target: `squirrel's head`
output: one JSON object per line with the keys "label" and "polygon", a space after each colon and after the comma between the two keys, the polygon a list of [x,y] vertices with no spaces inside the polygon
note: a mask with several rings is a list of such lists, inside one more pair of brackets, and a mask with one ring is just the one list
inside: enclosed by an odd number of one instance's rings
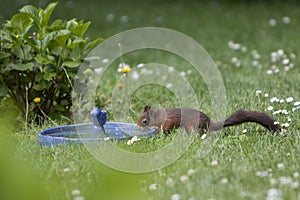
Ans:
{"label": "squirrel's head", "polygon": [[137,127],[139,131],[145,131],[150,129],[151,124],[150,121],[151,123],[151,118],[150,114],[151,106],[148,106],[148,105],[144,107],[144,111],[142,115],[139,118],[137,123]]}
{"label": "squirrel's head", "polygon": [[[144,111],[143,113],[139,118],[137,124],[137,129],[140,131],[146,131],[152,129],[156,129],[160,130],[163,123],[166,117],[165,110],[161,109],[155,110],[157,109],[151,109],[151,106],[148,106],[148,105],[144,107]],[[164,120],[162,120],[163,118]]]}

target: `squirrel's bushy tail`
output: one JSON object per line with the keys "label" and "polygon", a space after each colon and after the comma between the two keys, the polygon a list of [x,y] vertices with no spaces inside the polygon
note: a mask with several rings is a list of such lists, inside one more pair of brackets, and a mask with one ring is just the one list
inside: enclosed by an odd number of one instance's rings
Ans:
{"label": "squirrel's bushy tail", "polygon": [[279,124],[275,124],[275,120],[267,114],[262,112],[252,111],[248,111],[241,109],[231,115],[226,119],[224,121],[218,122],[210,122],[209,130],[215,131],[218,130],[222,129],[224,127],[232,126],[240,124],[247,122],[252,122],[257,123],[263,126],[269,130],[272,131],[276,132],[280,132],[281,128]]}

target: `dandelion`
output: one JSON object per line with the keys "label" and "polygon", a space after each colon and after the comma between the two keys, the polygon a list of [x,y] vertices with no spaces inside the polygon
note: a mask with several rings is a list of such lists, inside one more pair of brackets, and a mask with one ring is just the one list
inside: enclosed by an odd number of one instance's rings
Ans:
{"label": "dandelion", "polygon": [[84,197],[80,196],[78,196],[73,199],[75,200],[84,200]]}
{"label": "dandelion", "polygon": [[70,171],[70,169],[68,168],[64,168],[63,170],[65,173]]}
{"label": "dandelion", "polygon": [[190,169],[187,171],[187,175],[190,176],[194,174],[195,172],[195,170],[194,169]]}
{"label": "dandelion", "polygon": [[269,111],[273,110],[273,106],[268,106],[267,109]]}
{"label": "dandelion", "polygon": [[155,182],[153,185],[152,183],[149,187],[149,190],[156,190],[157,188],[157,184]]}
{"label": "dandelion", "polygon": [[93,70],[92,70],[89,68],[87,69],[82,73],[87,77],[89,77],[93,75]]}
{"label": "dandelion", "polygon": [[234,41],[229,41],[228,43],[228,47],[233,50],[240,50],[242,46],[240,45],[242,44],[236,43],[232,42]]}
{"label": "dandelion", "polygon": [[290,57],[291,59],[295,59],[296,57],[297,56],[293,53],[290,53]]}
{"label": "dandelion", "polygon": [[135,142],[139,141],[141,139],[136,136],[134,136],[129,140],[127,141],[127,145],[131,145]]}
{"label": "dandelion", "polygon": [[299,187],[299,183],[300,182],[296,181],[291,183],[291,186],[293,189],[297,189]]}
{"label": "dandelion", "polygon": [[169,89],[171,89],[173,86],[173,84],[171,83],[169,83],[165,86]]}
{"label": "dandelion", "polygon": [[37,97],[33,99],[33,102],[36,103],[40,103],[41,102],[41,98],[39,97]]}
{"label": "dandelion", "polygon": [[228,183],[228,179],[227,178],[223,178],[219,181],[223,184],[224,184]]}
{"label": "dandelion", "polygon": [[283,23],[288,24],[292,21],[291,20],[290,17],[286,16],[282,17],[282,19]]}
{"label": "dandelion", "polygon": [[267,198],[265,199],[270,200],[278,200],[282,199],[281,196],[282,196],[282,192],[278,189],[274,188],[272,188],[268,190],[267,193]]}
{"label": "dandelion", "polygon": [[121,68],[121,72],[125,74],[130,72],[131,70],[132,69],[128,66],[124,67]]}
{"label": "dandelion", "polygon": [[124,73],[125,74],[130,72],[131,70],[130,66],[128,64],[124,63],[120,63],[119,65],[118,72]]}
{"label": "dandelion", "polygon": [[231,60],[232,63],[235,64],[239,62],[238,58],[236,57],[232,57]]}
{"label": "dandelion", "polygon": [[292,178],[290,177],[281,176],[279,179],[280,184],[282,185],[286,185],[291,183],[292,182]]}
{"label": "dandelion", "polygon": [[279,99],[276,97],[274,97],[270,99],[270,102],[273,103],[275,102],[279,102]]}
{"label": "dandelion", "polygon": [[140,68],[144,67],[144,63],[141,63],[136,66],[139,68]]}
{"label": "dandelion", "polygon": [[276,26],[276,22],[277,23],[275,19],[270,19],[269,21],[269,25],[272,27]]}
{"label": "dandelion", "polygon": [[243,46],[241,49],[242,50],[240,51],[244,53],[247,52],[247,48]]}
{"label": "dandelion", "polygon": [[293,101],[294,100],[293,97],[288,97],[287,99],[286,97],[286,102],[288,102],[288,103]]}
{"label": "dandelion", "polygon": [[108,22],[112,22],[114,20],[115,16],[113,13],[109,13],[106,17],[106,19]]}
{"label": "dandelion", "polygon": [[101,74],[103,70],[103,68],[102,67],[98,68],[97,67],[94,71],[96,72],[94,73]]}
{"label": "dandelion", "polygon": [[285,100],[284,99],[280,99],[279,102],[280,104],[281,102],[281,104],[285,102]]}
{"label": "dandelion", "polygon": [[289,64],[290,60],[287,58],[282,60],[282,64],[285,65]]}
{"label": "dandelion", "polygon": [[169,74],[170,73],[174,71],[176,69],[172,66],[169,66],[168,69]]}
{"label": "dandelion", "polygon": [[281,110],[276,110],[278,111],[274,111],[273,114],[274,115],[280,114],[281,112]]}
{"label": "dandelion", "polygon": [[284,50],[280,49],[279,50],[278,48],[277,53],[280,57],[284,55]]}
{"label": "dandelion", "polygon": [[289,123],[285,123],[280,126],[285,127],[287,127],[285,128],[289,127]]}
{"label": "dandelion", "polygon": [[277,167],[279,170],[283,170],[285,167],[283,163],[279,163],[278,162]]}
{"label": "dandelion", "polygon": [[278,61],[279,60],[279,56],[277,52],[271,52],[270,57],[271,57],[271,61],[274,63]]}
{"label": "dandelion", "polygon": [[180,200],[181,199],[181,195],[179,194],[174,194],[171,196],[171,200]]}
{"label": "dandelion", "polygon": [[132,145],[133,144],[132,140],[128,140],[127,143],[127,145]]}
{"label": "dandelion", "polygon": [[187,73],[183,71],[179,73],[181,74],[180,75],[184,77],[186,74]]}
{"label": "dandelion", "polygon": [[120,89],[121,89],[125,86],[124,85],[120,83],[116,85],[118,86],[117,87]]}
{"label": "dandelion", "polygon": [[259,62],[256,60],[255,59],[252,63],[253,66],[255,67],[259,65]]}
{"label": "dandelion", "polygon": [[186,183],[189,179],[190,178],[186,175],[184,175],[180,177],[180,181],[184,183]]}
{"label": "dandelion", "polygon": [[191,70],[187,70],[187,74],[189,75],[192,74],[193,71]]}
{"label": "dandelion", "polygon": [[136,80],[139,79],[139,75],[137,71],[134,71],[132,74],[132,78]]}
{"label": "dandelion", "polygon": [[211,166],[217,166],[218,165],[218,161],[216,160],[214,160],[211,162]]}
{"label": "dandelion", "polygon": [[134,138],[133,136],[131,140],[134,142],[139,141],[141,139],[136,136],[134,136]]}
{"label": "dandelion", "polygon": [[268,175],[268,171],[258,171],[254,174],[256,174],[256,176],[261,177],[267,177]]}
{"label": "dandelion", "polygon": [[109,59],[108,58],[104,58],[102,61],[103,64],[105,64],[109,62]]}
{"label": "dandelion", "polygon": [[170,186],[172,186],[174,183],[174,179],[173,178],[169,178],[166,180],[166,184]]}
{"label": "dandelion", "polygon": [[71,192],[71,193],[73,196],[78,195],[80,195],[80,190],[76,189]]}
{"label": "dandelion", "polygon": [[256,90],[255,93],[257,97],[259,95],[263,92],[260,90]]}
{"label": "dandelion", "polygon": [[294,106],[299,106],[300,105],[300,101],[296,101],[298,102],[294,102]]}
{"label": "dandelion", "polygon": [[289,71],[290,69],[290,67],[289,66],[285,66],[284,69],[285,71]]}
{"label": "dandelion", "polygon": [[270,182],[271,185],[275,185],[279,182],[274,178],[270,178],[269,182]]}
{"label": "dandelion", "polygon": [[269,75],[273,74],[273,71],[271,70],[267,70],[267,74]]}
{"label": "dandelion", "polygon": [[125,24],[126,23],[128,23],[129,19],[129,17],[125,15],[123,15],[122,17],[121,15],[120,21]]}
{"label": "dandelion", "polygon": [[257,60],[258,58],[259,60],[261,56],[259,55],[261,54],[257,54],[259,53],[255,50],[253,50],[252,53],[253,58]]}

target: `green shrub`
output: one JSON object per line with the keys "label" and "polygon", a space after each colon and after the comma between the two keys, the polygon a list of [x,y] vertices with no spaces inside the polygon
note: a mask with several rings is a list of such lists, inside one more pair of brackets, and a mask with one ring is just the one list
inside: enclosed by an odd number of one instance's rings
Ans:
{"label": "green shrub", "polygon": [[77,21],[76,19],[65,21],[60,19],[54,20],[51,24],[49,23],[51,15],[57,4],[57,2],[48,5],[45,9],[37,8],[31,5],[27,5],[20,9],[18,13],[5,23],[0,30],[0,97],[12,99],[19,107],[24,115],[27,122],[39,119],[43,120],[49,116],[62,115],[66,115],[70,114],[71,102],[71,93],[74,81],[75,81],[78,68],[82,62],[84,57],[91,51],[93,47],[102,41],[101,37],[92,41],[84,35],[90,24],[90,22]]}

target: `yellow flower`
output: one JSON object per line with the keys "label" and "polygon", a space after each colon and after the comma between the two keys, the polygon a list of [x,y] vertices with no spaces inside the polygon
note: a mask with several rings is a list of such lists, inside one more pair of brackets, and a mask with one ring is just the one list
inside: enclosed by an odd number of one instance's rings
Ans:
{"label": "yellow flower", "polygon": [[39,97],[35,97],[37,98],[34,98],[33,102],[36,103],[40,103],[41,102],[41,98]]}
{"label": "yellow flower", "polygon": [[127,145],[132,145],[133,143],[133,141],[132,140],[128,140],[127,143]]}
{"label": "yellow flower", "polygon": [[122,67],[121,70],[122,73],[127,73],[131,71],[131,68],[128,66],[124,66],[126,67]]}
{"label": "yellow flower", "polygon": [[118,85],[117,83],[117,87],[120,89],[121,89],[125,86],[124,85],[119,83]]}

